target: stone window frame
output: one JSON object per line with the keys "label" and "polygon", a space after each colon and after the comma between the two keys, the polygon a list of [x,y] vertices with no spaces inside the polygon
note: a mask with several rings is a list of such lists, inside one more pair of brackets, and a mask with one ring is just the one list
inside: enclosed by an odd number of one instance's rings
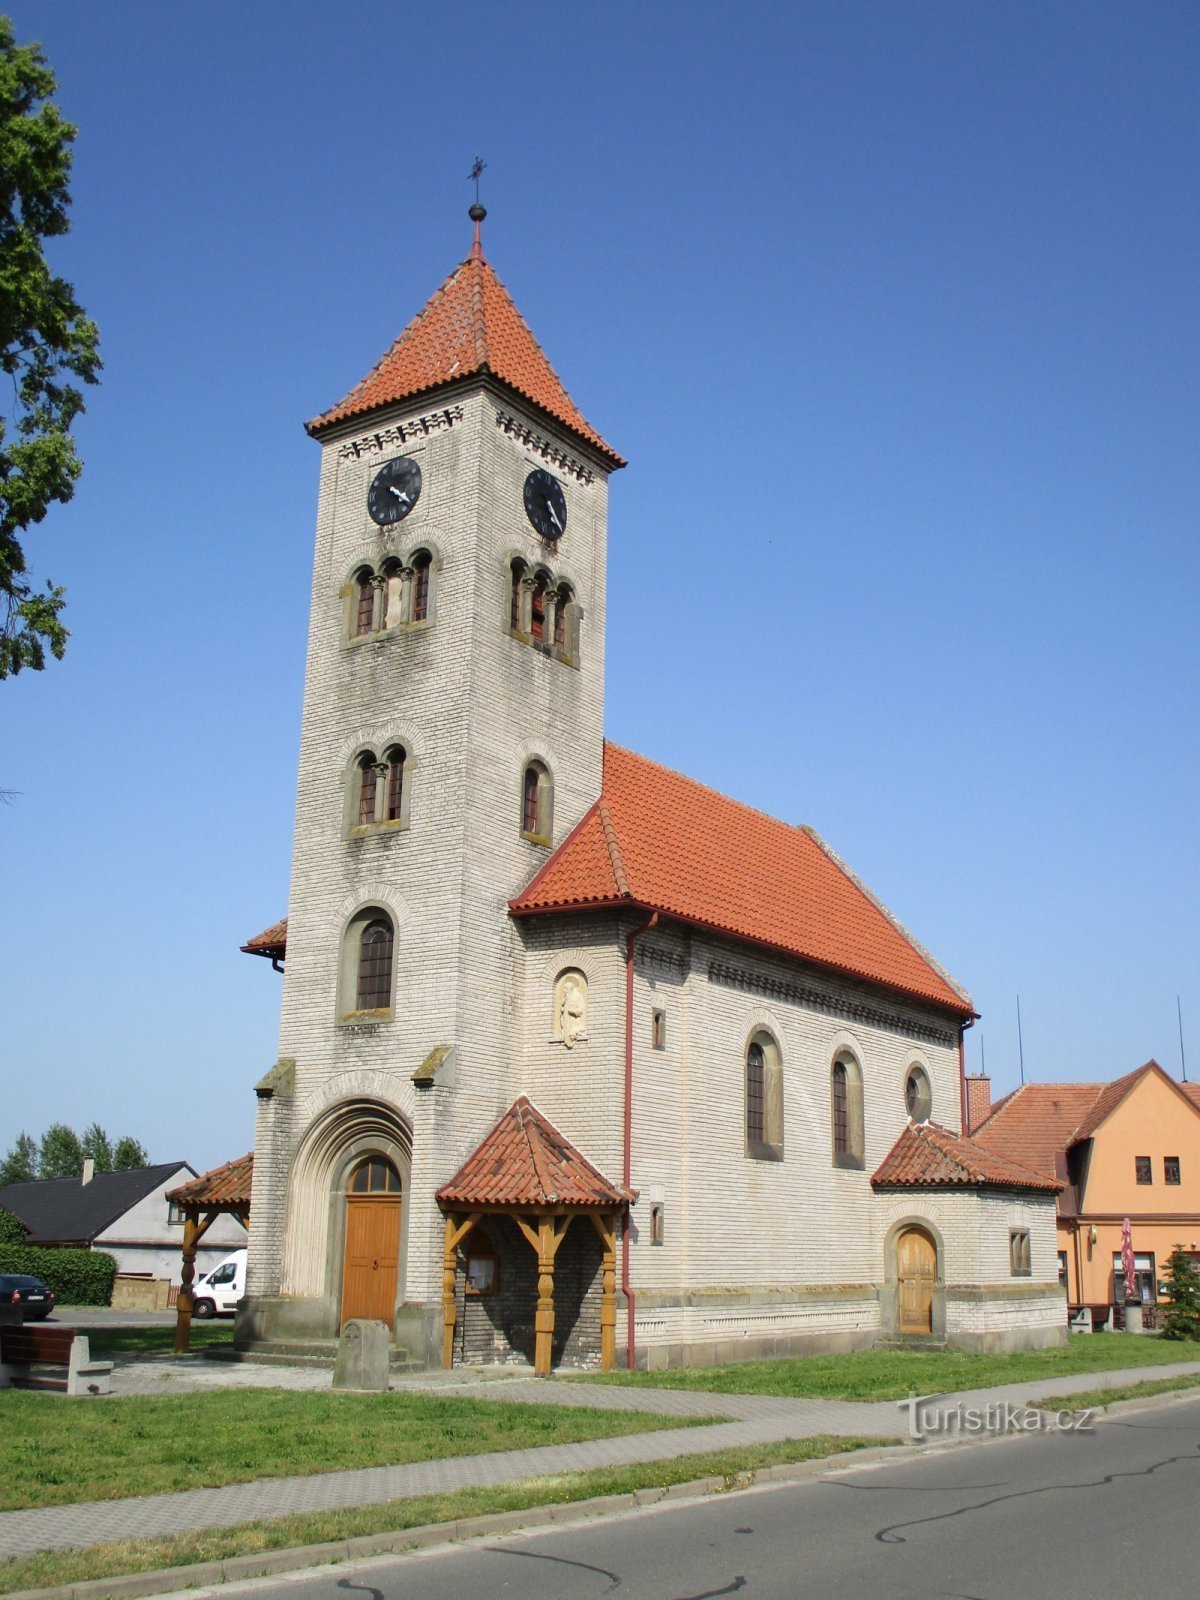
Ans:
{"label": "stone window frame", "polygon": [[[746,1159],[777,1161],[784,1160],[784,1094],[782,1053],[774,1032],[760,1025],[748,1036],[743,1052],[743,1074],[744,1096],[743,1127]],[[756,1050],[761,1051],[761,1092],[757,1096],[754,1091],[755,1063],[752,1058]],[[761,1099],[761,1124],[755,1112],[755,1101]]]}
{"label": "stone window frame", "polygon": [[[542,757],[534,755],[522,763],[519,802],[520,835],[525,841],[543,848],[551,846],[553,834],[553,777],[548,764]],[[527,826],[530,819],[529,803],[529,776],[536,773],[535,821],[533,827]]]}
{"label": "stone window frame", "polygon": [[[856,1054],[847,1047],[835,1052],[830,1068],[831,1159],[834,1167],[852,1170],[865,1170],[865,1125],[863,1077],[861,1064]],[[844,1113],[845,1133],[844,1144],[839,1141],[837,1094],[838,1073],[844,1074]]]}
{"label": "stone window frame", "polygon": [[905,1108],[910,1121],[916,1124],[924,1124],[932,1120],[933,1108],[932,1080],[927,1067],[921,1062],[915,1061],[910,1063],[905,1073],[903,1095]]}
{"label": "stone window frame", "polygon": [[[423,630],[435,619],[438,579],[443,563],[436,543],[424,538],[406,552],[390,552],[378,557],[365,553],[355,560],[341,593],[344,605],[343,640],[351,647],[400,633]],[[363,626],[364,589],[369,585],[373,594],[369,626]],[[424,603],[419,616],[413,613]]]}
{"label": "stone window frame", "polygon": [[656,1050],[666,1050],[666,1013],[664,1009],[656,1008],[652,1010],[651,1029],[651,1047]]}
{"label": "stone window frame", "polygon": [[1031,1233],[1029,1227],[1009,1229],[1009,1245],[1010,1277],[1032,1277]]}
{"label": "stone window frame", "polygon": [[[341,936],[338,975],[338,1021],[342,1024],[390,1021],[394,1013],[397,972],[397,928],[395,916],[387,907],[376,902],[370,902],[359,907],[347,921]],[[360,967],[363,935],[375,923],[386,923],[391,935],[390,961],[386,1005],[363,1008],[358,1003],[360,988]]]}
{"label": "stone window frame", "polygon": [[[505,562],[505,601],[506,631],[516,640],[561,663],[576,668],[580,665],[580,623],[582,615],[575,584],[568,578],[554,572],[543,561],[532,561],[518,553],[510,553]],[[540,620],[534,602],[541,597]]]}
{"label": "stone window frame", "polygon": [[[357,746],[347,765],[345,776],[344,835],[351,840],[409,829],[414,770],[418,764],[414,756],[411,740],[401,735]],[[387,815],[390,804],[392,762],[396,753],[400,753],[403,770],[399,814],[394,818]],[[364,772],[369,769],[373,772],[372,816],[368,821],[362,820],[362,792]]]}
{"label": "stone window frame", "polygon": [[661,1201],[655,1201],[650,1204],[649,1213],[649,1246],[654,1247],[662,1247],[665,1242],[665,1203]]}

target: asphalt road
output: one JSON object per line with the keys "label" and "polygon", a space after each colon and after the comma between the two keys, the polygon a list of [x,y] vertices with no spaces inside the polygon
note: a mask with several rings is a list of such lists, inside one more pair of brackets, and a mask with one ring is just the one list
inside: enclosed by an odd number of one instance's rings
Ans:
{"label": "asphalt road", "polygon": [[1095,1595],[1195,1596],[1200,1593],[1200,1399],[1098,1421],[1090,1433],[1000,1439],[865,1468],[850,1468],[820,1480],[678,1504],[569,1527],[340,1567],[281,1582],[255,1580],[256,1600],[268,1594],[297,1600],[467,1600],[602,1600],[705,1600],[742,1593],[750,1600],[862,1600],[1043,1600],[1094,1600]]}

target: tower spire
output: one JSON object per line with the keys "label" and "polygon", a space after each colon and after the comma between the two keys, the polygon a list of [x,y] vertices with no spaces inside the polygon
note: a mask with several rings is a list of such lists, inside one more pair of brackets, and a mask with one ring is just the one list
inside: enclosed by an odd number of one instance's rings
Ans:
{"label": "tower spire", "polygon": [[475,183],[475,200],[469,209],[468,214],[474,225],[474,237],[469,259],[483,260],[481,237],[481,225],[487,214],[486,210],[480,201],[479,183],[481,175],[487,164],[477,154],[467,178]]}

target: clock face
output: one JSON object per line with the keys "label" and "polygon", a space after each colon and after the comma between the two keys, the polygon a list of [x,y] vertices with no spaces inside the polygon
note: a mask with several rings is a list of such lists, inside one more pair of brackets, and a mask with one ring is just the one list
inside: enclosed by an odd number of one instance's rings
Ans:
{"label": "clock face", "polygon": [[542,537],[549,540],[557,540],[565,531],[567,519],[567,506],[563,488],[559,481],[543,469],[535,469],[528,474],[524,486],[524,506],[530,522]]}
{"label": "clock face", "polygon": [[408,457],[397,457],[383,465],[372,480],[367,495],[368,511],[373,521],[380,526],[388,526],[398,523],[412,510],[421,493],[422,481],[421,469],[416,461]]}

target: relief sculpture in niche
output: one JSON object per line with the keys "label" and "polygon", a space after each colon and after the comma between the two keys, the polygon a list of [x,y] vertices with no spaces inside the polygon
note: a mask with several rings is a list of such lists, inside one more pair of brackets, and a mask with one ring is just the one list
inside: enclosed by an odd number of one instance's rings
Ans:
{"label": "relief sculpture in niche", "polygon": [[555,1034],[569,1050],[579,1039],[586,1038],[587,1020],[587,981],[583,973],[577,970],[571,970],[560,974],[555,987]]}

